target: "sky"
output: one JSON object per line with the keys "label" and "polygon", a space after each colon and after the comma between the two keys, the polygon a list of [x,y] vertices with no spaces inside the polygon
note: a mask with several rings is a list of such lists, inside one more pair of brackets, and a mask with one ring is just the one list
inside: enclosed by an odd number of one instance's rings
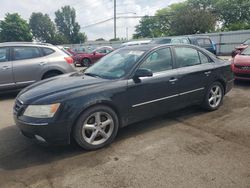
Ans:
{"label": "sky", "polygon": [[[94,40],[98,38],[103,38],[107,40],[114,38],[114,23],[113,19],[104,23],[91,26],[91,25],[114,17],[114,0],[21,0],[17,1],[7,0],[1,0],[0,13],[0,20],[4,19],[6,13],[19,13],[24,20],[28,20],[32,12],[40,12],[49,14],[50,18],[53,20],[55,19],[54,12],[59,9],[63,6],[68,5],[75,8],[76,12],[76,18],[77,22],[81,25],[81,31],[86,33],[88,40]],[[183,1],[184,0],[116,0],[117,8],[117,17],[136,16],[153,15],[159,9],[166,7],[171,4]],[[122,38],[126,38],[127,34],[130,39],[134,32],[136,24],[137,26],[140,19],[136,18],[118,18],[117,21],[117,37]]]}

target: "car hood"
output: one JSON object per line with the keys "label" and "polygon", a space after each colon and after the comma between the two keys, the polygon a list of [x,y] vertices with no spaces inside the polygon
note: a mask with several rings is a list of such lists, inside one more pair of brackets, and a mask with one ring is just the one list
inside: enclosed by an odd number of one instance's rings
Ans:
{"label": "car hood", "polygon": [[49,96],[54,96],[54,98],[58,98],[57,100],[67,97],[68,97],[73,94],[74,94],[80,90],[84,89],[84,91],[88,91],[88,89],[102,85],[106,82],[110,82],[110,80],[107,80],[95,77],[91,77],[83,74],[84,73],[77,72],[79,73],[67,74],[60,76],[55,77],[38,82],[28,87],[21,91],[17,98],[19,98],[25,104],[29,104],[32,102],[37,101],[41,101],[42,98],[51,97]]}
{"label": "car hood", "polygon": [[240,55],[236,55],[234,59],[234,64],[244,65],[249,66],[250,64],[250,56],[246,55],[242,55],[238,54]]}
{"label": "car hood", "polygon": [[242,50],[248,47],[248,45],[242,44],[240,46],[236,46],[235,49],[238,50]]}

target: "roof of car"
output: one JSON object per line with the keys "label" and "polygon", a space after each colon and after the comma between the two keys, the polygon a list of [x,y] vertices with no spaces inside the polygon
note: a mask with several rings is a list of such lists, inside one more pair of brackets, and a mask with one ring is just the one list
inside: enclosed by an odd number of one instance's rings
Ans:
{"label": "roof of car", "polygon": [[189,46],[193,47],[198,48],[197,46],[189,44],[146,44],[148,45],[143,45],[129,46],[121,48],[122,49],[138,50],[147,51],[151,50],[155,48],[162,47],[167,46],[165,47],[172,46]]}
{"label": "roof of car", "polygon": [[17,46],[15,45],[21,46],[25,46],[29,45],[30,47],[30,45],[39,46],[51,46],[51,47],[54,45],[47,43],[33,42],[3,42],[5,43],[0,43],[0,46],[3,46],[1,47],[6,46]]}

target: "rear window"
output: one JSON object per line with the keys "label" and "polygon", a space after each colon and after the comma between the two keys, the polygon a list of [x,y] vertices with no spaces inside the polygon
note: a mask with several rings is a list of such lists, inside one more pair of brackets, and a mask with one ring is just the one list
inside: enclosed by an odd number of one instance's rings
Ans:
{"label": "rear window", "polygon": [[197,41],[198,45],[201,46],[211,46],[211,44],[212,44],[210,39],[206,38],[198,38]]}
{"label": "rear window", "polygon": [[4,62],[8,61],[8,48],[0,48],[0,62]]}
{"label": "rear window", "polygon": [[13,47],[13,59],[16,60],[21,60],[28,59],[37,58],[41,56],[40,51],[37,47]]}
{"label": "rear window", "polygon": [[44,55],[45,56],[49,55],[55,52],[53,49],[47,48],[42,48]]}

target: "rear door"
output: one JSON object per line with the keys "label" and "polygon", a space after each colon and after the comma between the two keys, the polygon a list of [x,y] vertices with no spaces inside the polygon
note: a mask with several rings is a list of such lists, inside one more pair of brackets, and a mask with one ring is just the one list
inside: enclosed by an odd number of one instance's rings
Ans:
{"label": "rear door", "polygon": [[213,53],[214,53],[214,48],[212,42],[209,38],[197,38],[197,42],[198,46],[199,46],[206,49],[207,50]]}
{"label": "rear door", "polygon": [[23,87],[41,79],[41,74],[47,63],[47,59],[45,57],[41,57],[43,56],[41,51],[40,48],[31,46],[17,46],[12,48],[11,52],[12,56],[13,70],[14,80],[16,83],[17,87]]}
{"label": "rear door", "polygon": [[9,89],[14,88],[15,86],[14,80],[13,78],[12,67],[12,63],[13,62],[9,61],[9,48],[7,47],[1,47],[0,50],[0,90]]}
{"label": "rear door", "polygon": [[192,47],[181,46],[179,47],[175,47],[175,52],[176,60],[178,67],[178,72],[179,76],[178,81],[180,100],[183,104],[188,105],[193,103],[200,102],[203,100],[206,89],[213,79],[215,73],[214,70],[214,64],[212,60],[203,52],[196,49]]}

